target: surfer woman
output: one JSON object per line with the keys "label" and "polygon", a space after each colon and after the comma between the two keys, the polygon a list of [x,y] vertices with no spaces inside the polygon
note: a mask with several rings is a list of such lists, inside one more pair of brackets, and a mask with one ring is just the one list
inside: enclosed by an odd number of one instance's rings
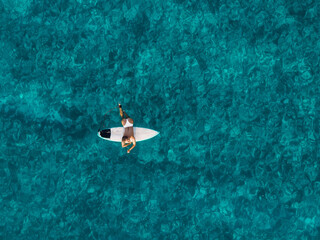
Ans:
{"label": "surfer woman", "polygon": [[[133,126],[133,121],[122,109],[122,107],[120,103],[119,105],[119,109],[122,120],[121,122],[124,128],[125,128],[124,135],[123,135],[121,143],[123,148],[128,146],[132,143],[133,144],[130,149],[127,150],[127,153],[131,153],[130,152],[136,145],[136,141],[134,137]],[[124,113],[125,115],[127,117],[124,117]]]}

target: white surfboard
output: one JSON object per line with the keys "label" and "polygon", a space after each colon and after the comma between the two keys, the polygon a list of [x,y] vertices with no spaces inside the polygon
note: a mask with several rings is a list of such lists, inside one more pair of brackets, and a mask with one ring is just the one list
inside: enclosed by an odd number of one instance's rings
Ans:
{"label": "white surfboard", "polygon": [[[98,136],[103,139],[110,141],[119,142],[121,142],[124,132],[124,128],[122,127],[114,127],[116,128],[105,129],[98,132]],[[136,140],[136,142],[141,141],[143,141],[154,137],[158,135],[159,133],[160,132],[151,129],[138,127],[133,127],[134,131],[134,136]]]}

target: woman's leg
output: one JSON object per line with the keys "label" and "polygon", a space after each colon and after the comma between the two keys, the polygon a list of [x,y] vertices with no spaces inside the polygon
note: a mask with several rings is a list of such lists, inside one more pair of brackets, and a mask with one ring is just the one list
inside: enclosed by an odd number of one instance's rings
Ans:
{"label": "woman's leg", "polygon": [[133,120],[124,112],[125,115],[127,120],[132,124],[133,124]]}
{"label": "woman's leg", "polygon": [[124,115],[125,113],[126,118],[130,118],[127,114],[127,113],[123,111]]}
{"label": "woman's leg", "polygon": [[122,108],[119,108],[121,118],[123,119],[124,117]]}

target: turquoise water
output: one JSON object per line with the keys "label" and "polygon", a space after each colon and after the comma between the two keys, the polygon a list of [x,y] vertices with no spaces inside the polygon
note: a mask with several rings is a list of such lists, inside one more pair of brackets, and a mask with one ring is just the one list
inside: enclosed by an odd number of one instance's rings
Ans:
{"label": "turquoise water", "polygon": [[[271,1],[193,1],[115,1],[60,0],[56,1],[2,0],[0,4],[0,132],[0,239],[209,239],[320,239],[320,193],[319,102],[320,2],[311,0]],[[138,143],[129,155],[118,143],[106,142],[95,135],[105,113],[122,102],[124,110],[133,118],[135,125],[160,131],[160,135],[151,140]],[[104,124],[107,128],[121,126],[119,111],[115,109],[106,115]]]}

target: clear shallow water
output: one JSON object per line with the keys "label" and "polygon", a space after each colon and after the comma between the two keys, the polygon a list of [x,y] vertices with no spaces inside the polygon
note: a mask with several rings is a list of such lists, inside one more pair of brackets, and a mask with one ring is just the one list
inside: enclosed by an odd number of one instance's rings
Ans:
{"label": "clear shallow water", "polygon": [[[0,239],[319,239],[320,215],[319,204],[320,186],[319,163],[319,53],[320,49],[319,26],[319,3],[315,1],[200,1],[171,1],[167,3],[134,1],[12,1],[0,2],[0,62],[1,105],[0,126],[1,136],[0,165]],[[136,126],[152,128],[161,132],[161,136],[141,143],[128,155],[119,144],[103,141],[95,135],[105,112],[119,102],[134,120]],[[120,114],[115,110],[106,116],[106,127],[120,126]]]}

